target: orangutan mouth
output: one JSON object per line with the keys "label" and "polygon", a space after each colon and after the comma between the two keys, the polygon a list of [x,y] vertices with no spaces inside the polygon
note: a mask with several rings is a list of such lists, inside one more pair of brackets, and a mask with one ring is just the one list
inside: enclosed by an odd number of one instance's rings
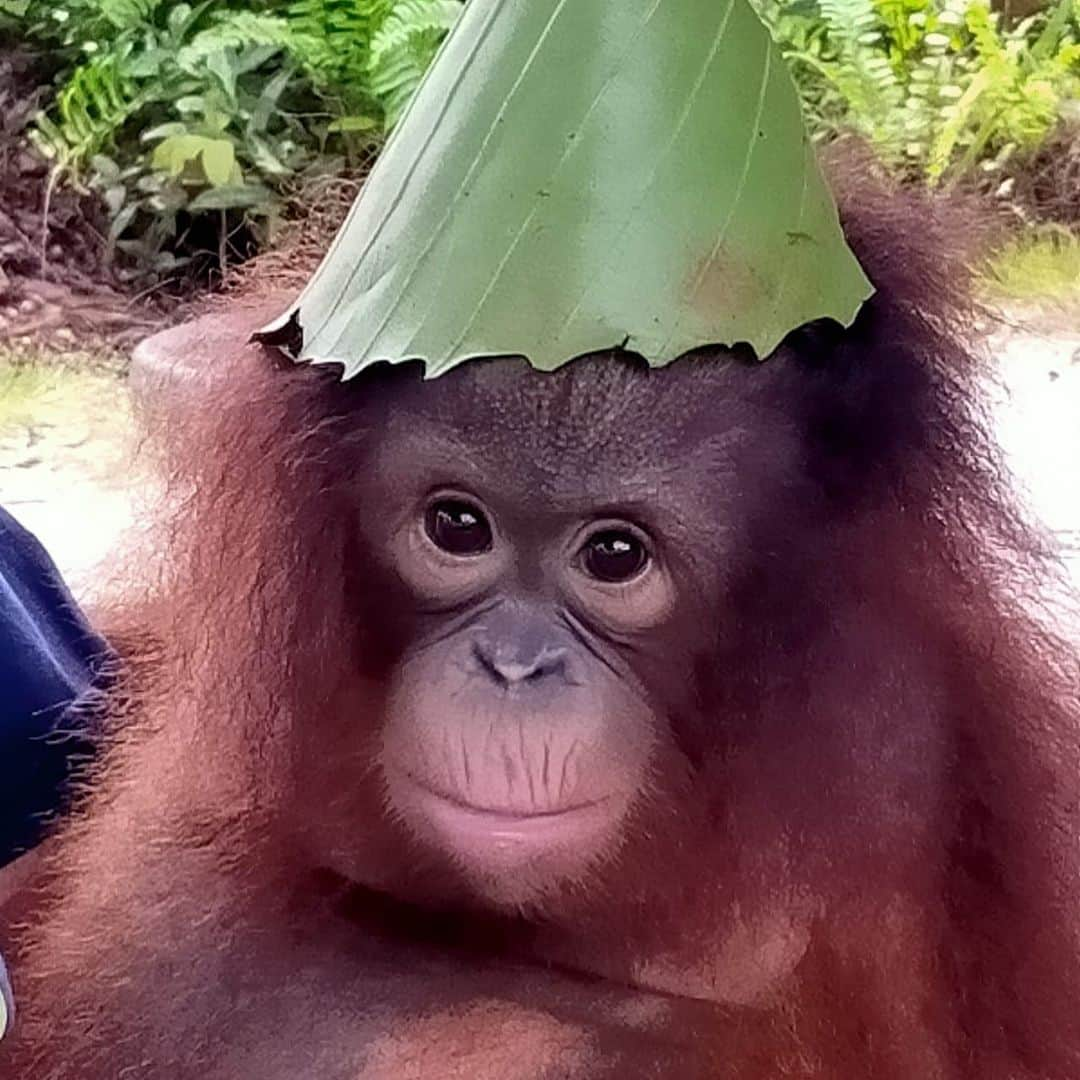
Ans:
{"label": "orangutan mouth", "polygon": [[502,806],[480,806],[434,790],[409,773],[406,778],[411,788],[415,810],[429,822],[431,827],[450,840],[458,850],[487,847],[540,849],[580,842],[611,825],[613,817],[612,797],[604,797],[564,807],[539,809]]}

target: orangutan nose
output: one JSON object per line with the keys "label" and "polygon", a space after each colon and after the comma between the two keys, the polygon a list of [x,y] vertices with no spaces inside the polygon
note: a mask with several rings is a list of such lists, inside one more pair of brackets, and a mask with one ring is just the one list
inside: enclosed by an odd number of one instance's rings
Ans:
{"label": "orangutan nose", "polygon": [[551,676],[565,678],[566,652],[565,648],[542,645],[531,648],[525,647],[525,642],[500,644],[474,643],[473,652],[478,665],[500,688],[509,689],[526,683],[537,683]]}

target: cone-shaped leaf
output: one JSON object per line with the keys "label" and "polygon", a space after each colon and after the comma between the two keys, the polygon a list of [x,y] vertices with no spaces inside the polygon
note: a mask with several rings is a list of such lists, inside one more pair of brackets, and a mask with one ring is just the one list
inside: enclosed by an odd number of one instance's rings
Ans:
{"label": "cone-shaped leaf", "polygon": [[345,377],[378,360],[422,359],[433,376],[472,356],[522,355],[543,371],[586,353],[624,345],[659,366],[700,345],[748,343],[764,358],[791,329],[826,316],[848,324],[871,290],[846,243],[806,134],[794,86],[767,32],[745,0],[471,0],[397,129],[327,257],[295,307],[266,333],[266,340],[291,340],[299,358],[343,364]]}

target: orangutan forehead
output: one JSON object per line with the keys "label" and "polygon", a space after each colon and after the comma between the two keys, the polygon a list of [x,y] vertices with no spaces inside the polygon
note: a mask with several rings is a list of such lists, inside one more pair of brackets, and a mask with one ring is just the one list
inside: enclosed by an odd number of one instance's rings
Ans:
{"label": "orangutan forehead", "polygon": [[545,438],[545,431],[517,430],[509,425],[481,433],[478,426],[431,426],[423,429],[401,418],[391,426],[378,452],[380,475],[399,490],[415,486],[463,486],[482,496],[500,495],[508,501],[553,513],[556,506],[569,510],[576,506],[656,502],[659,491],[674,497],[679,473],[672,458],[643,443],[591,440],[585,437]]}
{"label": "orangutan forehead", "polygon": [[580,359],[553,373],[539,373],[517,358],[473,362],[433,381],[398,373],[387,395],[389,415],[411,431],[422,430],[429,438],[467,455],[480,452],[490,459],[520,463],[523,458],[564,474],[576,467],[620,477],[631,471],[664,465],[675,454],[683,455],[729,431],[737,421],[737,380],[732,378],[733,366],[720,361],[688,360],[655,372],[626,357],[599,356]]}
{"label": "orangutan forehead", "polygon": [[646,373],[623,362],[602,361],[545,375],[516,360],[469,364],[441,379],[425,381],[397,375],[380,399],[385,425],[380,424],[377,470],[381,484],[398,494],[441,485],[472,488],[475,494],[552,515],[645,507],[675,524],[703,524],[715,515],[716,494],[732,486],[707,482],[733,470],[737,444],[747,435],[726,376],[720,372],[666,371]]}

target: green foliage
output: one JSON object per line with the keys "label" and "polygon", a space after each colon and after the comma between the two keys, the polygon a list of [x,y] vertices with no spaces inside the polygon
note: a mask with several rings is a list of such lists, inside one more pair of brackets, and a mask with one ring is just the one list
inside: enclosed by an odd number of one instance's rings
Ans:
{"label": "green foliage", "polygon": [[293,32],[303,38],[303,44],[292,49],[315,84],[323,88],[336,87],[353,96],[348,104],[361,115],[375,101],[388,127],[393,126],[429,65],[441,41],[460,15],[463,0],[291,0],[288,6],[288,23]]}
{"label": "green foliage", "polygon": [[970,175],[975,166],[992,173],[1036,150],[1080,95],[1080,9],[1075,0],[1055,0],[1046,11],[1010,27],[982,0],[763,0],[762,9],[795,72],[811,122],[820,137],[848,128],[867,136],[886,161],[933,184]]}
{"label": "green foliage", "polygon": [[135,81],[128,76],[125,67],[129,45],[94,58],[76,68],[57,96],[54,121],[43,115],[40,119],[38,132],[41,144],[48,149],[62,150],[65,157],[71,160],[86,158],[95,153],[127,120],[140,106],[140,91]]}
{"label": "green foliage", "polygon": [[[285,191],[315,171],[332,171],[364,160],[401,113],[465,0],[0,0],[0,33],[38,49],[56,85],[31,137],[56,164],[56,180],[100,190],[112,213],[110,240],[127,272],[152,278],[194,258],[199,267],[240,257],[271,238]],[[755,0],[795,72],[811,128],[820,139],[850,128],[868,137],[885,160],[910,176],[938,185],[983,174],[997,186],[1042,144],[1063,115],[1080,116],[1080,0],[1051,0],[1046,11],[1010,26],[983,0]]]}
{"label": "green foliage", "polygon": [[434,57],[439,45],[460,14],[460,4],[455,0],[399,0],[372,38],[370,58],[371,90],[384,104],[388,121],[392,126],[400,116]]}
{"label": "green foliage", "polygon": [[341,88],[346,92],[363,96],[367,93],[371,46],[375,35],[395,6],[394,0],[291,0],[287,8],[289,25],[307,41],[302,54],[303,65],[320,85]]}
{"label": "green foliage", "polygon": [[113,216],[109,242],[130,272],[140,277],[170,273],[189,259],[224,264],[266,242],[273,232],[285,190],[315,170],[332,170],[363,158],[401,112],[441,40],[462,8],[461,0],[206,0],[195,3],[147,0],[0,0],[0,29],[13,30],[61,59],[55,98],[38,119],[31,138],[56,165],[57,178],[101,191]]}

